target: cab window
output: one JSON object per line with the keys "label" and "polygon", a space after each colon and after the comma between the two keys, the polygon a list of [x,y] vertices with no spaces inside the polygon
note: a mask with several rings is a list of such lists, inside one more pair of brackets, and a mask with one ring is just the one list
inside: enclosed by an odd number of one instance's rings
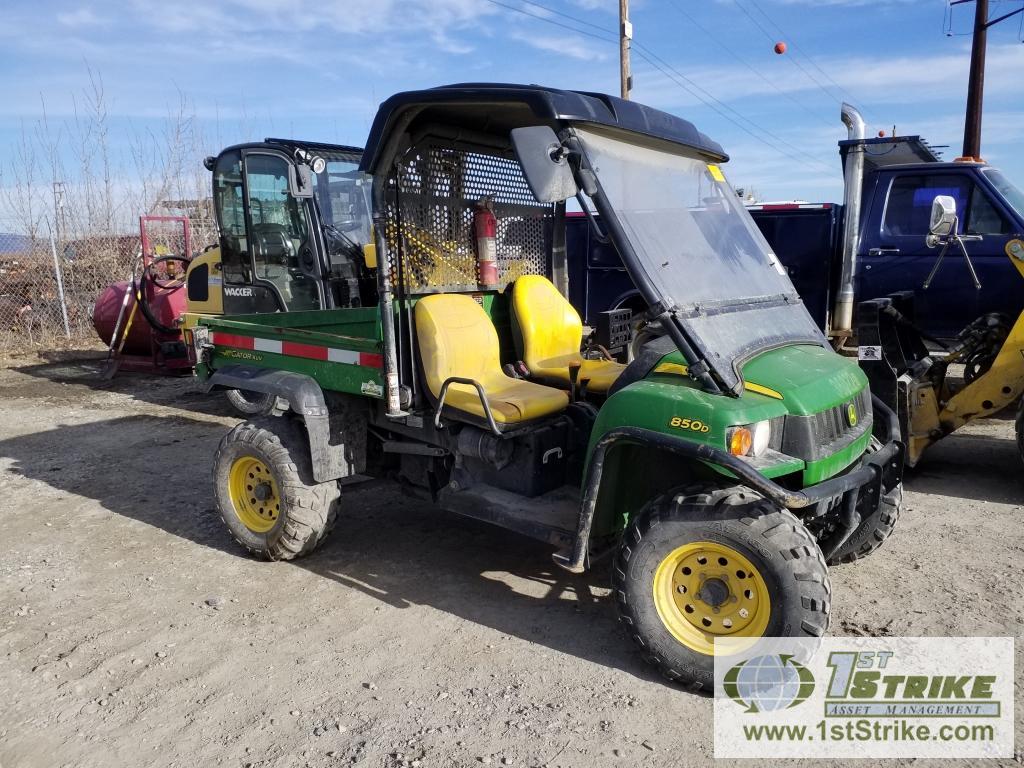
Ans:
{"label": "cab window", "polygon": [[1006,235],[1011,233],[1011,227],[1006,218],[998,211],[985,191],[975,184],[972,191],[970,204],[967,217],[966,234],[991,235]]}
{"label": "cab window", "polygon": [[216,214],[221,236],[221,249],[222,273],[225,281],[231,283],[251,283],[251,266],[249,262],[246,238],[240,151],[223,153],[218,159],[214,169],[214,193]]}
{"label": "cab window", "polygon": [[882,233],[889,236],[923,236],[928,235],[932,203],[937,195],[947,195],[954,198],[962,222],[973,185],[970,179],[962,174],[898,175],[891,184],[884,212]]}
{"label": "cab window", "polygon": [[249,246],[256,280],[272,283],[288,310],[320,309],[318,278],[305,273],[300,265],[300,259],[312,263],[308,224],[303,206],[288,192],[288,161],[276,155],[250,154],[245,159],[249,217],[251,226]]}
{"label": "cab window", "polygon": [[998,235],[1009,234],[1010,224],[992,203],[987,193],[965,174],[901,175],[893,180],[887,200],[883,224],[883,234],[891,236],[924,236],[928,234],[932,202],[937,195],[946,195],[953,197],[956,202],[960,234]]}

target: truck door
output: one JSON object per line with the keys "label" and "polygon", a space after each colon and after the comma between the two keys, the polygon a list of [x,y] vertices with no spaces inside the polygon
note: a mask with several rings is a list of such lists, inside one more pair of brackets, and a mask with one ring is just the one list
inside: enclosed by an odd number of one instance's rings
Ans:
{"label": "truck door", "polygon": [[[887,179],[881,179],[871,203],[861,238],[858,275],[858,300],[880,297],[897,291],[914,290],[917,325],[939,337],[952,338],[972,320],[985,312],[1006,311],[1018,278],[1003,251],[1011,229],[1005,217],[993,203],[987,190],[977,184],[970,168],[892,172]],[[925,245],[932,202],[937,195],[949,195],[956,201],[961,234],[981,234],[982,240],[965,243],[982,286],[976,290],[960,250],[951,247],[927,291],[921,287],[934,266],[940,252]]]}

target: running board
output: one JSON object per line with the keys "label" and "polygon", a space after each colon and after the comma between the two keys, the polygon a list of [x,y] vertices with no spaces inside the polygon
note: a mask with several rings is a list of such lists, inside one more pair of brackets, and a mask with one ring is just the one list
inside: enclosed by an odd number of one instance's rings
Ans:
{"label": "running board", "polygon": [[576,537],[576,527],[579,517],[579,490],[570,486],[565,486],[537,497],[530,498],[485,484],[478,484],[464,490],[453,490],[447,486],[438,493],[438,505],[458,515],[484,521],[555,546],[562,550],[571,550]]}

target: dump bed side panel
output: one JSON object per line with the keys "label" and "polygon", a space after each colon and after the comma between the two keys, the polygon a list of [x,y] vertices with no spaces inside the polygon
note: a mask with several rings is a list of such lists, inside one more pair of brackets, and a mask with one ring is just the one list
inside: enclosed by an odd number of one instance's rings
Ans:
{"label": "dump bed side panel", "polygon": [[212,317],[200,319],[199,325],[209,331],[201,366],[197,368],[200,377],[205,378],[222,366],[239,364],[303,374],[311,377],[325,390],[380,398],[384,397],[382,339],[377,307],[274,314],[236,316],[230,319]]}

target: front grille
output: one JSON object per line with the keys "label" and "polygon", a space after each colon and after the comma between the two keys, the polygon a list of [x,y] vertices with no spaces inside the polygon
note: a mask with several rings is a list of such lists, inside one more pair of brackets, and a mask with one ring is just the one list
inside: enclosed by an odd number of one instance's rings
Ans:
{"label": "front grille", "polygon": [[[782,453],[810,461],[826,457],[842,449],[871,430],[873,419],[870,390],[866,388],[852,399],[830,409],[808,416],[789,415],[785,417],[782,442]],[[851,404],[855,418],[850,418]]]}

